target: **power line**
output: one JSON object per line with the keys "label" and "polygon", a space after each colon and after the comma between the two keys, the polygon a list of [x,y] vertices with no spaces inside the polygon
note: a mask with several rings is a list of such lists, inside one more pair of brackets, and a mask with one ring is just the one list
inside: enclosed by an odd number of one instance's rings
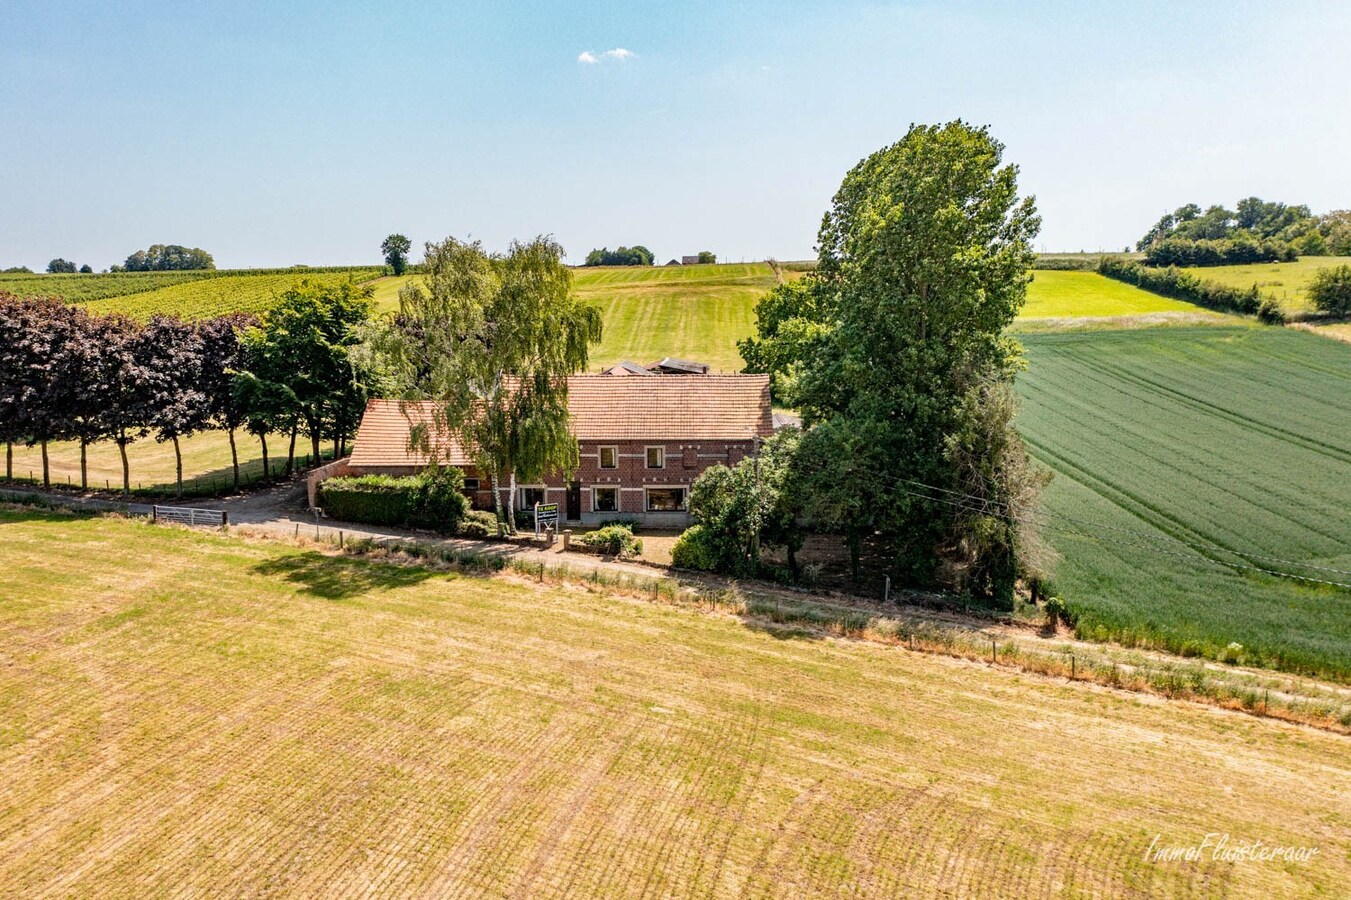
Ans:
{"label": "power line", "polygon": [[[985,513],[991,505],[1001,508],[1012,519],[1046,528],[1061,533],[1086,537],[1100,542],[1149,550],[1162,554],[1236,569],[1240,569],[1322,585],[1351,589],[1351,584],[1309,577],[1288,572],[1240,563],[1221,560],[1195,553],[1184,553],[1164,549],[1153,544],[1124,541],[1060,527],[1011,510],[1006,504],[884,473],[856,469],[849,472],[852,476],[871,481],[877,486],[892,481],[892,486],[906,494],[917,498],[949,505],[967,512]],[[959,500],[936,497],[897,486],[895,482],[907,483],[927,489],[955,495]],[[1280,559],[1273,557],[1263,557],[1217,546],[1205,546],[1208,542],[1201,542],[1202,549],[1247,558]],[[1107,530],[1117,530],[1154,537],[1138,530],[1115,529],[1111,526],[1097,526]],[[1351,572],[1310,565],[1311,568],[1351,575]],[[1295,566],[1307,565],[1294,560],[1279,560]],[[1183,546],[1191,546],[1169,536],[1168,540]],[[976,507],[971,501],[982,505]]]}

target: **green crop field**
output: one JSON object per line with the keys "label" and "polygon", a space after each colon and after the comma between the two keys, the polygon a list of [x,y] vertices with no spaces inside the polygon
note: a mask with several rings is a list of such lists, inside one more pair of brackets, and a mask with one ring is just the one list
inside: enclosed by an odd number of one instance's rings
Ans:
{"label": "green crop field", "polygon": [[1025,319],[1134,316],[1153,313],[1186,313],[1215,315],[1196,305],[1160,296],[1092,272],[1037,270],[1028,291],[1027,301],[1020,315]]}
{"label": "green crop field", "polygon": [[[180,440],[183,456],[185,490],[195,493],[211,493],[232,483],[231,458],[227,434],[219,431],[206,431]],[[147,438],[128,445],[128,461],[132,489],[161,495],[175,489],[175,457],[172,444]],[[87,450],[88,481],[91,489],[120,489],[122,479],[121,458],[115,443],[107,441],[90,445]],[[78,442],[54,442],[48,445],[49,467],[52,483],[77,486],[81,483]],[[263,474],[260,441],[242,431],[236,433],[241,479],[256,480]],[[40,447],[13,447],[14,478],[40,482],[42,475]],[[268,437],[269,463],[274,473],[284,467],[289,435],[273,435]],[[311,443],[303,435],[297,438],[297,453],[302,462],[307,461]],[[331,443],[323,452],[331,452]]]}
{"label": "green crop field", "polygon": [[1302,312],[1312,309],[1303,292],[1318,269],[1334,266],[1351,264],[1351,257],[1317,257],[1307,256],[1293,262],[1211,267],[1187,268],[1188,272],[1202,279],[1221,283],[1231,287],[1246,289],[1256,284],[1262,294],[1275,297],[1287,311]]}
{"label": "green crop field", "polygon": [[[591,350],[593,370],[627,359],[645,363],[670,355],[709,363],[716,372],[737,372],[743,365],[735,342],[754,333],[754,304],[779,281],[767,263],[657,267],[574,268],[574,288],[579,297],[600,307],[604,318],[604,335],[601,344]],[[376,307],[387,312],[396,309],[398,290],[416,275],[401,278],[385,277],[374,282]],[[803,273],[784,271],[784,278],[800,277]]]}
{"label": "green crop field", "polygon": [[[0,511],[0,893],[9,896],[637,896],[1336,896],[1351,880],[1351,765],[1345,736],[1185,703],[1163,701],[870,643],[853,642],[571,586],[541,585],[515,577],[460,576],[328,555],[315,549],[39,511]],[[1148,861],[1149,846],[1193,846],[1209,833],[1319,851],[1306,862]]]}
{"label": "green crop field", "polygon": [[216,271],[172,271],[78,274],[42,274],[0,273],[0,292],[7,292],[26,297],[36,296],[61,298],[70,303],[88,302],[153,291],[166,287],[217,276]]}
{"label": "green crop field", "polygon": [[381,270],[374,268],[237,275],[194,280],[147,292],[119,296],[87,303],[89,310],[102,313],[119,312],[141,320],[156,314],[168,314],[190,319],[206,318],[233,312],[260,312],[267,308],[279,294],[304,280],[308,280],[327,285],[336,285],[351,280],[361,283],[374,277]]}
{"label": "green crop field", "polygon": [[1057,589],[1078,613],[1083,636],[1110,639],[1351,680],[1351,590],[1263,574],[1254,569],[1273,569],[1321,581],[1351,582],[1351,346],[1293,329],[1206,327],[1023,336],[1030,365],[1017,384],[1024,403],[1018,424],[1036,458],[1058,473],[1044,500],[1048,536],[1063,556],[1056,579]]}
{"label": "green crop field", "polygon": [[362,283],[379,275],[380,267],[296,267],[283,269],[223,270],[73,274],[56,274],[0,273],[0,291],[25,296],[56,297],[71,303],[87,303],[95,310],[124,312],[143,319],[158,312],[196,318],[236,311],[259,311],[276,291],[307,277],[327,283],[337,283],[351,277]]}

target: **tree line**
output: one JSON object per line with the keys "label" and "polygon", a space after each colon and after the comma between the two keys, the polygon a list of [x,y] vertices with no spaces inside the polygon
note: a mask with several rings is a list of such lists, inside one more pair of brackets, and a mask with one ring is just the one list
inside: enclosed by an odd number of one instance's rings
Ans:
{"label": "tree line", "polygon": [[1138,242],[1136,249],[1145,254],[1145,263],[1154,266],[1210,266],[1293,260],[1302,255],[1351,255],[1351,211],[1337,210],[1322,216],[1313,214],[1308,206],[1264,201],[1257,197],[1249,197],[1239,201],[1235,210],[1216,204],[1203,211],[1198,204],[1187,204],[1163,216]]}
{"label": "tree line", "polygon": [[586,257],[585,265],[589,267],[600,266],[654,266],[655,259],[654,254],[647,247],[635,244],[632,248],[622,246],[613,251],[606,248],[593,249]]}
{"label": "tree line", "polygon": [[275,305],[260,317],[238,314],[191,322],[169,316],[155,316],[143,324],[121,315],[102,315],[51,298],[23,298],[0,292],[0,440],[6,444],[6,478],[13,478],[13,444],[42,447],[43,485],[51,486],[47,445],[54,441],[77,441],[81,449],[81,487],[87,489],[87,448],[107,440],[117,444],[122,462],[122,490],[130,493],[129,445],[148,436],[175,446],[177,493],[183,490],[181,439],[205,430],[220,430],[229,434],[234,484],[240,483],[236,433],[242,429],[260,440],[264,471],[269,473],[268,434],[290,434],[285,474],[294,471],[296,436],[306,435],[318,460],[320,438],[332,439],[339,455],[356,428],[368,397],[379,388],[379,378],[358,350],[359,330],[370,314],[369,293],[351,284],[329,287],[303,282],[281,296]]}

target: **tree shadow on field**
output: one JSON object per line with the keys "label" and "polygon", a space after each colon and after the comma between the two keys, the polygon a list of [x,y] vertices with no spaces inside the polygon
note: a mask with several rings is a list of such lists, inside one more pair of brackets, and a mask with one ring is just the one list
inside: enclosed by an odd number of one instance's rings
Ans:
{"label": "tree shadow on field", "polygon": [[323,599],[340,600],[375,591],[396,589],[416,585],[434,577],[439,573],[420,566],[406,566],[330,556],[314,551],[282,556],[256,564],[252,571],[268,577],[280,577],[297,586],[300,591]]}

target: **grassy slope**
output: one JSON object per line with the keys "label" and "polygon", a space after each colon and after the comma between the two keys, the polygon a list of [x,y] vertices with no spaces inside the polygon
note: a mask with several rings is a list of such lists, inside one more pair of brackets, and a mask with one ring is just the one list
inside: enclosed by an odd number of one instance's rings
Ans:
{"label": "grassy slope", "polygon": [[1288,311],[1306,311],[1312,308],[1302,293],[1318,269],[1351,263],[1350,257],[1302,257],[1297,262],[1190,268],[1186,270],[1200,278],[1221,283],[1236,288],[1245,289],[1257,284],[1262,293],[1276,298]]}
{"label": "grassy slope", "polygon": [[[1047,510],[1101,524],[1087,527],[1054,519],[1060,527],[1192,555],[1199,552],[1237,562],[1243,557],[1201,550],[1204,544],[1351,571],[1351,447],[1351,347],[1290,329],[1181,328],[1079,335],[1024,335],[1030,366],[1017,385],[1024,401],[1019,426],[1036,456],[1058,473],[1046,496]],[[1048,535],[1063,555],[1056,585],[1081,615],[1081,627],[1087,636],[1124,638],[1215,655],[1233,640],[1274,666],[1351,678],[1351,590],[1306,585],[1074,534]],[[1351,581],[1348,576],[1247,557],[1247,563],[1335,581]]]}
{"label": "grassy slope", "polygon": [[[458,578],[114,520],[75,520],[0,511],[0,560],[10,601],[0,605],[0,868],[3,893],[472,894],[533,896],[688,895],[1215,895],[1263,897],[1336,892],[1348,882],[1351,763],[1343,737],[1183,704],[1157,702],[890,648],[766,632],[733,619],[506,579]],[[1149,843],[1192,845],[1209,831],[1278,844],[1320,846],[1313,863],[1144,862]]]}
{"label": "grassy slope", "polygon": [[1195,305],[1163,297],[1092,272],[1078,271],[1036,271],[1028,292],[1028,300],[1021,314],[1022,318],[1125,316],[1164,312],[1206,312]]}
{"label": "grassy slope", "polygon": [[[228,439],[224,432],[199,433],[181,441],[186,489],[208,491],[216,484],[223,486],[232,479],[231,460]],[[161,493],[175,485],[175,460],[172,444],[147,438],[128,446],[128,460],[132,487]],[[90,488],[103,489],[106,481],[113,489],[120,488],[122,476],[120,453],[114,443],[104,442],[88,447],[88,473]],[[52,482],[80,484],[79,446],[77,442],[58,442],[49,445],[48,452]],[[241,431],[236,436],[242,479],[256,480],[262,473],[261,447],[257,439]],[[40,447],[15,446],[14,451],[14,473],[17,478],[42,480]],[[275,435],[268,438],[269,462],[275,473],[284,464],[290,436]],[[303,435],[297,438],[297,453],[303,461],[309,451],[309,441]]]}

